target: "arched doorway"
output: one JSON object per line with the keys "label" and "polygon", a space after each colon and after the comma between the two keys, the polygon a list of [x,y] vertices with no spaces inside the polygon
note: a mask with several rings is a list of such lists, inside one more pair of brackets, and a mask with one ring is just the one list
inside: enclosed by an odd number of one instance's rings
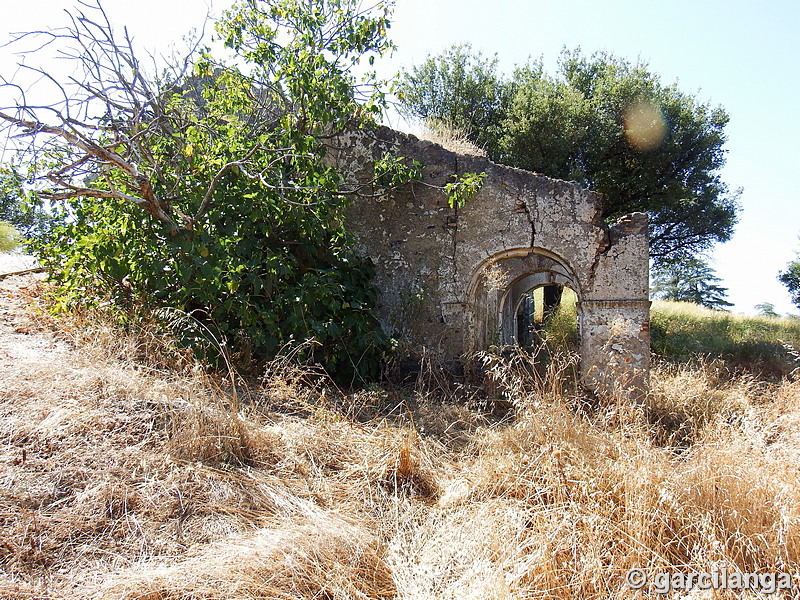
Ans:
{"label": "arched doorway", "polygon": [[[554,336],[561,343],[568,343],[570,347],[577,349],[577,295],[568,284],[539,284],[522,295],[513,311],[514,322],[503,328],[507,333],[503,344],[515,344],[526,348],[536,346],[547,337]],[[507,300],[513,302],[512,296]]]}
{"label": "arched doorway", "polygon": [[474,351],[494,345],[506,345],[513,344],[528,345],[529,326],[535,325],[536,313],[535,302],[530,302],[538,290],[559,290],[567,287],[575,294],[578,308],[580,306],[581,290],[573,271],[565,261],[553,253],[541,248],[520,248],[502,252],[482,262],[475,271],[470,288],[469,310],[470,314],[467,344]]}

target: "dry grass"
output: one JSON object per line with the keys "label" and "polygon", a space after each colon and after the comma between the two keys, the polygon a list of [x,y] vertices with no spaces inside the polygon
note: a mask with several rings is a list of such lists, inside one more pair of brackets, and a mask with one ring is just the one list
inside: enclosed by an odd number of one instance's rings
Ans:
{"label": "dry grass", "polygon": [[50,340],[36,352],[18,352],[0,364],[0,598],[27,598],[156,600],[290,598],[516,599],[523,598],[630,598],[624,575],[633,566],[656,572],[731,570],[771,572],[800,570],[800,433],[800,382],[765,384],[750,378],[730,378],[712,363],[696,368],[658,367],[653,373],[653,392],[641,403],[591,401],[568,384],[573,360],[553,357],[548,368],[533,372],[519,360],[487,362],[494,393],[513,406],[513,417],[499,422],[465,404],[441,403],[430,375],[416,391],[365,391],[345,396],[318,373],[275,362],[267,379],[234,397],[224,382],[189,368],[172,372],[125,358],[142,353],[111,332],[89,335],[87,326],[67,345],[58,345],[32,321],[29,335],[0,327],[0,338],[26,344]]}
{"label": "dry grass", "polygon": [[792,346],[800,345],[800,319],[787,317],[750,316],[709,309],[687,302],[654,301],[651,311],[651,332],[653,353],[670,360],[687,362],[698,356],[712,357],[725,360],[730,368],[745,370],[765,377],[772,376],[777,379],[788,374],[792,369]]}
{"label": "dry grass", "polygon": [[265,598],[290,600],[296,598],[393,598],[395,590],[390,571],[380,557],[376,539],[363,529],[321,510],[311,508],[310,515],[278,520],[250,536],[237,536],[207,545],[175,565],[166,567],[144,565],[110,576],[90,598],[136,598],[142,600],[185,600],[201,598]]}
{"label": "dry grass", "polygon": [[486,151],[478,146],[468,139],[467,135],[451,124],[442,121],[432,120],[430,119],[425,121],[423,129],[419,137],[423,139],[439,145],[448,150],[460,154],[483,157],[487,156]]}

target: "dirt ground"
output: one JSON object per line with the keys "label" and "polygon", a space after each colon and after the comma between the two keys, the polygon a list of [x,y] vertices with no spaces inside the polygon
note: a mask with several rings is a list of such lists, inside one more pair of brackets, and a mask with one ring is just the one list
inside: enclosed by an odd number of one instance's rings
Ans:
{"label": "dirt ground", "polygon": [[[7,368],[14,367],[18,369],[27,362],[53,361],[68,362],[69,349],[67,344],[55,340],[51,333],[43,328],[41,322],[37,322],[30,310],[30,305],[37,295],[39,287],[44,278],[43,274],[8,277],[0,280],[0,366]],[[0,275],[4,270],[0,266]]]}

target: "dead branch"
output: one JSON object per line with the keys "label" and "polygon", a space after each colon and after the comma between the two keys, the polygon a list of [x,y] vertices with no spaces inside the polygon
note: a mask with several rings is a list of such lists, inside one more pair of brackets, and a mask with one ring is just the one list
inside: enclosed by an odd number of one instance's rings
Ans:
{"label": "dead branch", "polygon": [[[271,148],[257,141],[258,136],[277,127],[282,116],[292,109],[302,112],[302,106],[293,106],[280,84],[235,71],[236,86],[242,84],[250,107],[235,117],[254,140],[219,166],[200,192],[200,204],[187,215],[180,208],[183,183],[192,176],[191,147],[187,133],[192,127],[212,142],[217,134],[215,121],[209,120],[200,88],[226,71],[219,64],[208,80],[190,75],[203,38],[196,39],[184,57],[177,58],[157,77],[149,75],[140,62],[127,28],[118,37],[99,1],[79,1],[79,10],[68,12],[69,26],[51,31],[39,31],[18,35],[16,41],[35,40],[37,49],[52,48],[60,58],[76,64],[78,74],[61,81],[44,69],[21,64],[22,69],[55,89],[55,102],[39,105],[27,102],[26,91],[20,84],[0,78],[0,87],[13,88],[19,97],[16,107],[0,107],[0,130],[5,130],[16,148],[20,149],[18,139],[28,139],[29,147],[19,150],[32,163],[51,165],[37,176],[46,189],[38,189],[39,196],[52,200],[66,200],[77,197],[119,200],[134,204],[166,225],[172,236],[181,228],[192,230],[210,209],[223,178],[233,171],[283,195],[284,191],[318,191],[276,178],[286,160],[308,158],[292,148]],[[327,199],[304,203],[283,197],[288,204],[310,207]],[[216,115],[223,123],[229,117]]]}
{"label": "dead branch", "polygon": [[10,277],[14,276],[18,276],[37,273],[46,272],[50,270],[48,267],[37,267],[33,268],[17,271],[5,273],[0,274],[0,280]]}

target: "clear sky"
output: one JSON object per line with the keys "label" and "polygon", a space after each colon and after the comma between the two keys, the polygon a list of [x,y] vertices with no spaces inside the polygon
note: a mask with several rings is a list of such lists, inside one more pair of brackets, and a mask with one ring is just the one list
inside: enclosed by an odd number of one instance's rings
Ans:
{"label": "clear sky", "polygon": [[[780,313],[800,312],[791,305],[787,291],[775,278],[800,249],[800,212],[797,181],[793,178],[800,170],[800,120],[797,113],[800,94],[800,3],[795,0],[603,0],[494,0],[397,0],[390,34],[399,50],[380,66],[385,77],[400,67],[419,63],[430,53],[438,53],[454,43],[467,42],[486,55],[498,55],[501,70],[507,72],[530,56],[542,59],[552,73],[562,48],[581,47],[586,54],[602,49],[632,61],[642,58],[665,84],[677,81],[681,89],[715,105],[721,105],[729,112],[727,164],[721,175],[731,189],[743,188],[741,217],[733,239],[715,250],[712,263],[737,311],[752,312],[754,304],[771,301]],[[126,26],[146,48],[163,48],[190,28],[200,26],[208,7],[205,0],[104,0],[111,22]],[[63,23],[63,8],[72,3],[64,0],[5,0],[0,28],[0,39],[6,39],[9,31],[24,31]],[[8,49],[0,49],[0,69],[7,75],[12,67]],[[215,0],[212,12],[219,12],[229,0]]]}

